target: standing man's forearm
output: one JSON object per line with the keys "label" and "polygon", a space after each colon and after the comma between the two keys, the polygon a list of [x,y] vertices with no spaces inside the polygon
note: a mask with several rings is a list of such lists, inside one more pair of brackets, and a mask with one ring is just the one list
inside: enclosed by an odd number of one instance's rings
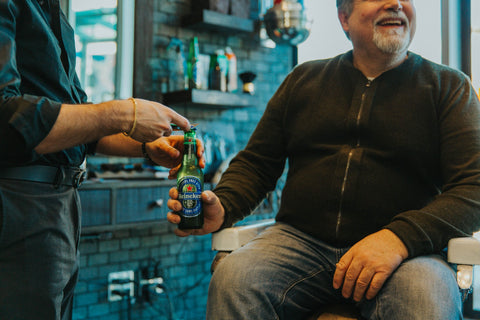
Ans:
{"label": "standing man's forearm", "polygon": [[174,123],[187,130],[191,125],[186,119],[171,109],[159,103],[140,99],[110,101],[97,104],[73,105],[63,104],[57,119],[48,135],[36,146],[35,151],[40,154],[57,152],[74,146],[99,140],[104,137],[123,132],[131,132],[131,138],[141,142],[152,141],[162,136],[168,136],[171,132],[170,123]]}
{"label": "standing man's forearm", "polygon": [[[112,104],[116,102],[107,102],[94,105],[70,105],[64,104],[61,108],[57,120],[49,133],[34,150],[40,154],[57,152],[74,146],[99,140],[101,137],[121,132],[124,127],[127,131],[128,118],[127,114],[128,108],[125,103],[121,103],[115,108]],[[112,112],[114,108],[117,112]],[[131,113],[129,118],[133,118]]]}

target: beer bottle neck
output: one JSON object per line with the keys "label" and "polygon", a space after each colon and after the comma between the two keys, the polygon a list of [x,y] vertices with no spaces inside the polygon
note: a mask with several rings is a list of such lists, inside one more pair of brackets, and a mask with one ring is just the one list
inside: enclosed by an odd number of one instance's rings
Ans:
{"label": "beer bottle neck", "polygon": [[191,166],[195,165],[195,167],[198,163],[198,161],[196,155],[196,134],[195,130],[190,130],[192,131],[186,131],[184,134],[184,148],[183,165],[186,166]]}
{"label": "beer bottle neck", "polygon": [[198,161],[196,154],[196,143],[194,142],[192,143],[185,143],[184,146],[183,165],[186,166],[197,165]]}

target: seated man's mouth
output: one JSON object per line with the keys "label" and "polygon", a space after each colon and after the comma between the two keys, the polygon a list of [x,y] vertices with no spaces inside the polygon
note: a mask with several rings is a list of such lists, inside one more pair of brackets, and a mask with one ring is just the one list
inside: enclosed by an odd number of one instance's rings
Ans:
{"label": "seated man's mouth", "polygon": [[404,26],[405,24],[404,20],[400,19],[384,19],[376,23],[377,26],[388,27],[397,27]]}

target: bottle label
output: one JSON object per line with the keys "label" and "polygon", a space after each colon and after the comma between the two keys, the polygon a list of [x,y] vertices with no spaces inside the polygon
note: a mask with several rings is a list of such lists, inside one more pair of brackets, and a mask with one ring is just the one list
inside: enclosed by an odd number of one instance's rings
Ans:
{"label": "bottle label", "polygon": [[199,179],[193,176],[188,176],[181,179],[178,184],[179,195],[178,200],[182,203],[183,209],[183,215],[187,217],[193,217],[198,216],[201,212],[202,208],[201,197],[202,188],[201,183]]}

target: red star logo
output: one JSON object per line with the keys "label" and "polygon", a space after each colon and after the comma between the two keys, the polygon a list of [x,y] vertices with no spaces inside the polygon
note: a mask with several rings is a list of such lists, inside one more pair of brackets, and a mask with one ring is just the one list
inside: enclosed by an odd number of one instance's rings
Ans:
{"label": "red star logo", "polygon": [[192,191],[192,189],[193,191],[192,186],[188,186],[187,189],[187,191]]}

